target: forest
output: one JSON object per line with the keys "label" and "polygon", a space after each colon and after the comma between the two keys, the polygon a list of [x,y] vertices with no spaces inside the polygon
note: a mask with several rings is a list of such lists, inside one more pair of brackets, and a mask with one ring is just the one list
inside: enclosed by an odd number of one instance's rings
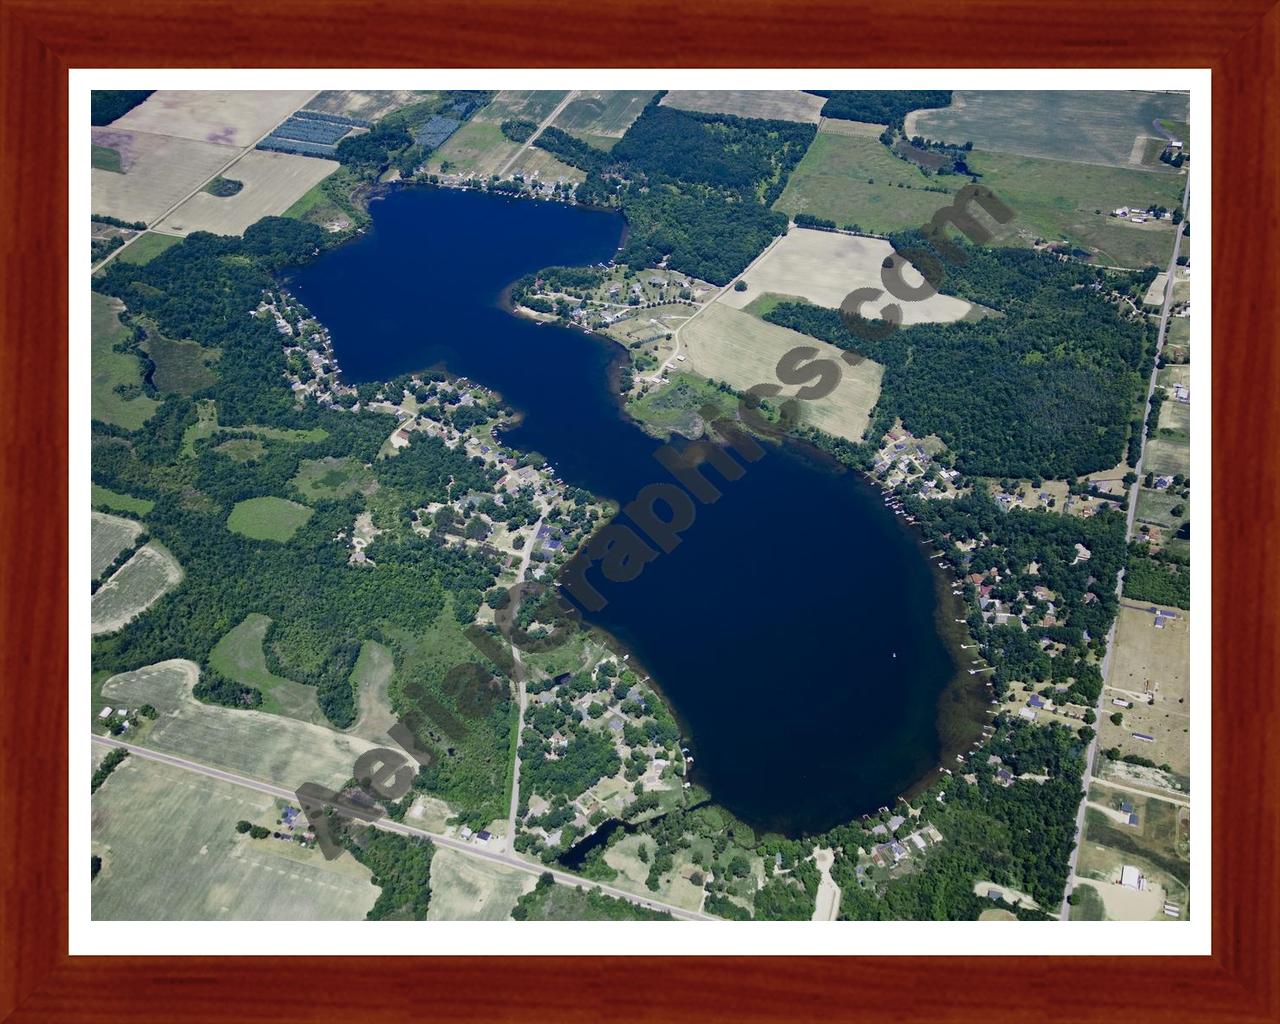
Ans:
{"label": "forest", "polygon": [[[748,119],[728,115],[691,112],[657,105],[658,95],[608,154],[572,139],[573,147],[552,141],[546,148],[589,173],[577,191],[578,202],[620,207],[628,223],[627,245],[618,260],[637,266],[651,266],[670,256],[669,266],[715,284],[725,284],[740,272],[774,237],[786,231],[787,217],[769,208],[815,135],[814,126],[792,122]],[[534,143],[540,146],[553,130],[548,129]]]}
{"label": "forest", "polygon": [[143,102],[152,94],[153,90],[93,90],[91,94],[91,122],[93,126],[104,126],[110,124]]}
{"label": "forest", "polygon": [[885,124],[901,130],[906,114],[918,109],[947,107],[952,103],[952,90],[918,91],[896,90],[875,91],[811,91],[828,99],[820,111],[823,117],[851,120],[876,124]]}
{"label": "forest", "polygon": [[[95,668],[119,673],[172,657],[192,658],[202,666],[197,698],[234,707],[262,706],[265,694],[214,672],[207,662],[212,647],[248,614],[261,613],[274,620],[263,650],[275,674],[317,687],[317,700],[330,722],[341,729],[355,721],[355,697],[349,675],[361,642],[376,638],[396,654],[396,680],[391,691],[400,711],[426,708],[467,724],[461,735],[446,737],[424,725],[419,738],[439,755],[422,783],[466,812],[489,813],[505,787],[509,704],[503,702],[489,715],[469,719],[463,712],[463,695],[449,688],[449,664],[424,663],[405,639],[454,622],[455,596],[481,594],[496,582],[497,565],[486,551],[447,544],[414,531],[408,513],[423,503],[475,490],[490,491],[491,475],[478,460],[425,437],[393,459],[377,460],[378,451],[397,423],[390,415],[366,411],[357,415],[311,403],[295,404],[286,383],[281,337],[270,318],[250,316],[281,266],[310,258],[324,241],[322,229],[292,220],[268,218],[249,228],[243,239],[195,233],[145,265],[113,264],[93,287],[124,299],[130,319],[145,317],[169,338],[189,338],[221,350],[215,383],[191,396],[155,393],[160,406],[136,433],[94,422],[90,464],[95,484],[154,502],[145,527],[175,555],[185,572],[183,584],[118,633],[96,639],[93,650]],[[373,513],[382,532],[367,550],[377,569],[348,565],[349,547],[336,539],[368,505],[363,492],[334,498],[304,496],[293,484],[303,462],[328,458],[369,463],[378,486]],[[250,539],[225,527],[232,507],[244,499],[274,495],[307,502],[313,513],[287,543]],[[241,463],[218,449],[227,437],[253,437],[262,453]],[[215,410],[219,432],[210,435],[199,428],[209,409]],[[466,642],[458,645],[460,661],[482,661]],[[413,700],[405,676],[410,674],[422,699]]]}
{"label": "forest", "polygon": [[[780,303],[765,319],[865,355],[886,366],[876,413],[899,417],[917,437],[937,433],[955,455],[957,468],[977,475],[1062,478],[1112,467],[1122,458],[1130,429],[1131,411],[1142,390],[1143,376],[1155,349],[1150,327],[1119,315],[1104,271],[1024,250],[964,247],[964,262],[947,264],[946,292],[982,305],[999,314],[948,324],[920,324],[894,329],[880,321],[845,320],[839,312],[806,303]],[[918,231],[891,239],[899,253],[930,253],[938,267],[943,261]]]}

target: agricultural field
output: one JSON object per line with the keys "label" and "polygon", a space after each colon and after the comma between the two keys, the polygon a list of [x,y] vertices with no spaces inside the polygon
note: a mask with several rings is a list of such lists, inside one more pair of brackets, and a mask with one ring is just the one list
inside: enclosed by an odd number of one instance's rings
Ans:
{"label": "agricultural field", "polygon": [[376,121],[401,107],[435,98],[438,94],[432,91],[398,90],[327,90],[319,93],[304,106],[306,110],[339,115],[370,121]]}
{"label": "agricultural field", "polygon": [[148,231],[142,234],[135,241],[123,248],[117,258],[123,262],[144,265],[183,239],[177,236],[157,233]]}
{"label": "agricultural field", "polygon": [[305,501],[311,502],[341,499],[358,492],[370,493],[377,485],[370,470],[353,458],[326,457],[318,460],[303,460],[292,482]]}
{"label": "agricultural field", "polygon": [[155,366],[152,379],[157,390],[163,393],[191,395],[212,385],[216,379],[216,373],[213,367],[220,355],[220,350],[203,346],[195,341],[170,339],[156,332],[152,332],[142,346]]}
{"label": "agricultural field", "polygon": [[526,872],[479,859],[446,847],[437,847],[430,866],[431,901],[427,921],[498,921],[510,919],[510,912],[521,895],[531,890],[536,883],[536,877]]}
{"label": "agricultural field", "polygon": [[272,620],[267,616],[255,613],[248,616],[217,643],[209,654],[209,665],[223,675],[233,680],[260,690],[263,695],[262,710],[317,725],[325,725],[327,720],[318,705],[315,688],[274,674],[267,668],[263,647],[264,638]]}
{"label": "agricultural field", "polygon": [[[680,341],[688,351],[688,368],[708,379],[725,381],[738,391],[745,391],[760,383],[775,382],[777,361],[788,351],[801,345],[818,349],[819,356],[835,360],[842,367],[842,379],[830,396],[802,403],[804,421],[834,435],[856,441],[861,439],[879,394],[883,367],[869,359],[852,368],[843,362],[840,350],[829,344],[770,323],[717,301],[708,305],[681,330]],[[780,402],[797,390],[785,387],[776,400]]]}
{"label": "agricultural field", "polygon": [[311,90],[265,91],[160,90],[154,93],[146,100],[113,123],[112,129],[142,132],[239,148],[250,147],[296,109],[309,101],[316,94]]}
{"label": "agricultural field", "polygon": [[[995,244],[1029,246],[1040,240],[1054,242],[1065,240],[1093,252],[1102,264],[1132,266],[1166,262],[1174,228],[1167,220],[1137,224],[1108,215],[1120,205],[1143,208],[1153,204],[1172,209],[1181,203],[1184,177],[1177,174],[1154,174],[1130,168],[1078,164],[977,150],[969,154],[968,164],[1014,213],[1014,220],[1005,226],[995,225]],[[878,234],[920,227],[953,201],[952,195],[968,181],[958,176],[928,177],[916,167],[892,155],[864,125],[833,132],[824,124],[774,206],[791,215],[805,213]]]}
{"label": "agricultural field", "polygon": [[287,542],[299,528],[307,522],[312,514],[312,509],[283,498],[269,496],[243,500],[234,506],[227,520],[227,529],[253,539]]}
{"label": "agricultural field", "polygon": [[[762,294],[776,294],[802,298],[827,308],[839,308],[850,291],[867,286],[881,288],[882,261],[893,253],[892,245],[883,240],[812,229],[792,228],[741,276],[748,286],[746,291],[727,290],[717,301],[737,309],[743,309]],[[951,322],[981,315],[981,310],[964,300],[940,293],[918,302],[901,302],[902,324],[907,325],[928,322]],[[924,279],[909,264],[901,275],[909,286],[918,286]]]}
{"label": "agricultural field", "polygon": [[95,580],[108,568],[120,553],[132,547],[136,539],[143,531],[143,525],[137,521],[94,511],[92,515],[91,538],[91,576]]}
{"label": "agricultural field", "polygon": [[195,193],[158,225],[161,230],[183,235],[200,230],[226,235],[242,235],[246,228],[265,216],[282,215],[315,186],[339,168],[337,161],[276,152],[251,150],[224,172],[226,177],[243,182],[243,188],[230,197],[218,197],[203,191]]}
{"label": "agricultural field", "polygon": [[1158,437],[1148,439],[1143,458],[1143,469],[1161,475],[1173,476],[1179,474],[1190,476],[1191,462],[1189,441]]}
{"label": "agricultural field", "polygon": [[640,114],[653,95],[653,91],[580,91],[554,120],[554,126],[607,149],[609,145],[602,143],[602,139],[619,139]]}
{"label": "agricultural field", "polygon": [[[840,227],[856,225],[863,231],[880,234],[925,225],[939,209],[951,204],[951,193],[966,182],[956,179],[941,185],[941,179],[925,177],[916,167],[892,155],[878,140],[879,128],[871,131],[855,122],[845,122],[838,128],[835,122],[825,122],[792,174],[773,208],[792,215],[804,213],[834,221]],[[944,191],[925,191],[926,186]]]}
{"label": "agricultural field", "polygon": [[1026,92],[1010,91],[955,91],[951,107],[912,112],[905,121],[906,134],[957,143],[971,141],[975,148],[1049,159],[1125,167],[1139,165],[1168,174],[1169,169],[1158,161],[1162,142],[1152,158],[1145,140],[1159,136],[1152,121],[1164,118],[1188,119],[1189,97],[1185,94],[1102,91]]}
{"label": "agricultural field", "polygon": [[123,173],[122,162],[120,152],[112,147],[96,144],[91,144],[91,167],[95,169],[116,173]]}
{"label": "agricultural field", "polygon": [[116,150],[120,155],[121,173],[95,169],[91,175],[92,213],[150,224],[220,171],[236,157],[236,150],[215,143],[111,127],[93,129],[93,143]]}
{"label": "agricultural field", "polygon": [[473,118],[456,131],[440,148],[431,153],[426,162],[427,171],[434,173],[458,174],[466,177],[486,178],[499,172],[521,148],[521,144],[512,141],[502,134],[498,123]]}
{"label": "agricultural field", "polygon": [[94,508],[108,508],[118,511],[132,513],[144,516],[148,514],[155,505],[152,501],[113,491],[97,484],[91,484],[91,503]]}
{"label": "agricultural field", "polygon": [[567,95],[567,90],[505,90],[498,93],[491,103],[475,113],[474,120],[484,123],[498,124],[511,119],[521,119],[541,123]]}
{"label": "agricultural field", "polygon": [[202,775],[134,756],[127,757],[93,798],[92,829],[93,851],[104,859],[101,872],[91,887],[94,920],[362,920],[380,893],[368,871],[347,854],[328,862],[321,851],[270,838],[255,840],[234,830],[241,818],[274,829],[283,805],[271,796]]}
{"label": "agricultural field", "polygon": [[1072,163],[976,150],[969,155],[969,167],[981,175],[980,181],[1014,212],[1013,222],[996,230],[995,243],[1008,245],[1029,244],[1039,237],[1051,242],[1063,240],[1092,251],[1101,264],[1134,267],[1167,263],[1175,229],[1171,222],[1151,220],[1142,225],[1108,215],[1120,206],[1143,208],[1156,204],[1172,210],[1181,203],[1185,177],[1179,174],[1155,174],[1129,168]]}
{"label": "agricultural field", "polygon": [[183,577],[182,569],[174,557],[158,541],[150,541],[140,549],[93,594],[91,607],[92,635],[110,633],[120,629],[148,608],[166,592],[179,584]]}
{"label": "agricultural field", "polygon": [[[1107,680],[1106,697],[1098,726],[1100,750],[1118,746],[1122,755],[1135,754],[1161,765],[1167,763],[1176,775],[1189,775],[1190,649],[1190,612],[1178,609],[1162,609],[1162,628],[1154,628],[1155,617],[1146,610],[1150,605],[1138,605],[1126,600],[1119,611],[1112,664]],[[1133,708],[1123,709],[1111,704],[1112,697],[1133,701]],[[1109,717],[1114,713],[1122,715],[1121,725],[1115,725]],[[1153,741],[1134,739],[1134,733],[1155,737]],[[1148,695],[1154,695],[1154,703],[1147,704]]]}
{"label": "agricultural field", "polygon": [[796,90],[700,90],[696,91],[671,91],[661,100],[662,105],[688,110],[728,114],[746,118],[785,120],[817,124],[820,119],[820,112],[826,101],[824,97]]}
{"label": "agricultural field", "polygon": [[199,702],[191,692],[199,676],[199,667],[191,661],[174,659],[108,678],[101,686],[101,701],[114,706],[134,707],[150,702],[160,714],[146,738],[147,747],[292,789],[310,781],[329,788],[340,786],[351,777],[356,758],[376,745],[348,733],[255,709],[235,709]]}
{"label": "agricultural field", "polygon": [[1168,399],[1161,406],[1158,423],[1158,428],[1162,436],[1171,436],[1168,432],[1172,432],[1172,436],[1184,439],[1188,437],[1191,419],[1190,404],[1181,402],[1174,399]]}
{"label": "agricultural field", "polygon": [[93,291],[91,299],[91,418],[133,431],[140,428],[154,413],[158,402],[142,393],[143,367],[137,356],[131,352],[116,352],[113,347],[130,339],[130,331],[119,320],[125,306],[117,299]]}

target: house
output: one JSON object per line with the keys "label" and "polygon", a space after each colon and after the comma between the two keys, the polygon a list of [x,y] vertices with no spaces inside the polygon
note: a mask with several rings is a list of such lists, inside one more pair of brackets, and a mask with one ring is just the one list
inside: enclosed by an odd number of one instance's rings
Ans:
{"label": "house", "polygon": [[1028,707],[1019,710],[1019,716],[1027,721],[1031,722],[1035,720],[1037,716],[1037,711]]}
{"label": "house", "polygon": [[1030,697],[1028,702],[1030,706],[1038,709],[1042,709],[1046,707],[1046,704],[1043,698],[1039,694],[1034,694]]}
{"label": "house", "polygon": [[878,824],[873,826],[871,830],[872,834],[886,836],[889,834],[888,830],[884,824]]}
{"label": "house", "polygon": [[888,823],[888,828],[891,832],[895,832],[905,823],[906,819],[904,816],[896,815],[891,817]]}
{"label": "house", "polygon": [[1136,827],[1139,823],[1139,819],[1137,813],[1130,813],[1128,820],[1128,825]]}
{"label": "house", "polygon": [[475,834],[475,838],[481,843],[487,842],[492,838],[491,833],[486,830],[481,830]]}
{"label": "house", "polygon": [[1002,769],[996,773],[996,778],[999,783],[1006,788],[1012,784],[1014,780],[1013,775],[1006,769]]}
{"label": "house", "polygon": [[104,720],[110,717],[114,710],[110,706],[106,706],[99,712],[98,717],[100,720]]}
{"label": "house", "polygon": [[1003,894],[1001,890],[992,888],[988,890],[986,894],[987,898],[993,900],[1003,900]]}
{"label": "house", "polygon": [[301,811],[291,806],[287,806],[283,811],[281,817],[282,823],[286,826],[292,828]]}

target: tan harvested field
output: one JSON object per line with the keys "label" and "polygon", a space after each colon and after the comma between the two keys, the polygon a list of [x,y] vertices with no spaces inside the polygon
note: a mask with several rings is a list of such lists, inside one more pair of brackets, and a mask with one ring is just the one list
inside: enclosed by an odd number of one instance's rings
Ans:
{"label": "tan harvested field", "polygon": [[442,846],[435,849],[430,868],[431,899],[427,917],[428,921],[507,921],[518,898],[535,887],[536,878],[527,872],[493,863]]}
{"label": "tan harvested field", "polygon": [[692,91],[669,91],[660,104],[688,110],[729,114],[747,118],[786,120],[817,124],[820,119],[820,110],[826,102],[825,98],[796,90],[696,90]]}
{"label": "tan harvested field", "polygon": [[595,136],[590,141],[602,148],[610,148],[598,142],[600,138],[618,139],[624,134],[654,95],[654,91],[579,91],[554,120],[554,126],[579,136]]}
{"label": "tan harvested field", "polygon": [[[841,350],[829,344],[770,323],[717,301],[706,307],[681,330],[680,341],[688,351],[688,365],[676,364],[710,379],[725,381],[741,392],[761,383],[777,383],[776,366],[783,355],[798,346],[817,349],[817,356],[837,361],[842,371],[841,380],[829,397],[801,403],[803,420],[831,434],[856,441],[861,439],[879,394],[883,367],[869,359],[852,368],[843,362]],[[775,402],[795,394],[797,387],[784,387]]]}
{"label": "tan harvested field", "polygon": [[112,677],[101,685],[104,702],[128,707],[150,702],[160,713],[147,738],[147,745],[154,749],[292,789],[310,781],[330,788],[340,785],[350,778],[357,757],[377,744],[321,726],[255,710],[229,708],[201,703],[191,693],[200,671],[193,662],[175,659]]}
{"label": "tan harvested field", "polygon": [[91,547],[91,570],[92,578],[96,579],[108,568],[119,554],[133,545],[135,538],[143,531],[143,526],[135,520],[95,511],[92,514]]}
{"label": "tan harvested field", "polygon": [[826,118],[820,118],[819,125],[820,132],[827,134],[878,139],[885,129],[884,125],[840,119]]}
{"label": "tan harvested field", "polygon": [[305,106],[307,110],[347,116],[365,120],[376,121],[399,108],[434,97],[437,93],[430,91],[400,90],[327,90],[319,93]]}
{"label": "tan harvested field", "polygon": [[93,635],[113,632],[122,628],[152,605],[165,593],[182,581],[183,573],[182,568],[171,554],[156,541],[151,541],[140,549],[93,594],[91,608],[91,631]]}
{"label": "tan harvested field", "polygon": [[309,90],[270,91],[160,90],[113,123],[113,129],[160,134],[173,137],[242,148],[254,145],[259,139],[316,94]]}
{"label": "tan harvested field", "polygon": [[215,175],[236,156],[236,150],[224,145],[171,136],[111,127],[93,129],[94,143],[109,145],[121,153],[123,174],[96,169],[92,171],[92,212],[129,221],[143,221],[149,224]]}
{"label": "tan harvested field", "polygon": [[[849,292],[857,288],[874,287],[883,291],[881,279],[882,261],[894,252],[888,241],[834,232],[794,227],[741,276],[748,286],[746,291],[727,290],[718,301],[739,310],[761,294],[771,293],[801,297],[828,308],[839,308]],[[899,301],[904,325],[928,322],[953,322],[982,311],[963,299],[941,294],[917,302]],[[917,287],[924,279],[909,263],[901,275],[908,286]],[[864,307],[865,314],[872,315],[880,302],[896,301],[886,293],[883,299]]]}
{"label": "tan harvested field", "polygon": [[[1177,267],[1172,290],[1172,299],[1174,303],[1187,302],[1190,297],[1190,271],[1185,267]],[[1162,306],[1168,275],[1166,271],[1160,271],[1153,280],[1144,297],[1144,304],[1155,306]]]}
{"label": "tan harvested field", "polygon": [[223,173],[223,177],[243,182],[243,188],[233,196],[221,198],[202,191],[197,192],[157,226],[160,230],[182,235],[195,231],[206,231],[226,235],[241,235],[247,227],[266,216],[281,215],[301,197],[340,166],[336,161],[274,152],[251,150]]}
{"label": "tan harvested field", "polygon": [[362,920],[379,895],[368,871],[347,854],[329,862],[318,849],[307,850],[274,838],[255,840],[234,831],[240,818],[274,829],[282,805],[273,796],[130,755],[93,797],[92,826],[93,851],[103,858],[103,869],[91,887],[94,920]]}
{"label": "tan harvested field", "polygon": [[[1099,728],[1100,748],[1120,747],[1121,755],[1135,754],[1160,764],[1168,764],[1177,775],[1189,774],[1190,674],[1190,612],[1181,609],[1161,608],[1177,618],[1166,619],[1162,628],[1155,629],[1154,616],[1145,609],[1153,606],[1125,600],[1119,611],[1114,651]],[[1123,709],[1111,704],[1112,697],[1132,701],[1133,708]],[[1154,743],[1133,738],[1134,733],[1154,736]],[[1113,712],[1123,715],[1119,727],[1111,722]],[[1155,693],[1155,704],[1146,704],[1144,694]]]}

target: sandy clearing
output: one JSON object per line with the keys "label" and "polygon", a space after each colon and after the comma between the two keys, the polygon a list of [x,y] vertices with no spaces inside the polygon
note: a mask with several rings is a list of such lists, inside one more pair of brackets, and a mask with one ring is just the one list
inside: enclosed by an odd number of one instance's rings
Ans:
{"label": "sandy clearing", "polygon": [[133,221],[141,220],[149,224],[218,172],[234,155],[234,150],[216,144],[144,132],[113,129],[94,129],[94,142],[115,147],[121,154],[124,174],[94,169],[91,175],[93,213]]}
{"label": "sandy clearing", "polygon": [[247,147],[317,94],[311,90],[267,91],[160,90],[114,123],[113,128],[154,133],[226,146]]}
{"label": "sandy clearing", "polygon": [[183,575],[182,567],[166,550],[153,541],[143,546],[93,594],[91,609],[91,635],[113,632],[122,628],[152,605],[165,593],[181,582]]}
{"label": "sandy clearing", "polygon": [[[773,293],[803,297],[827,308],[838,308],[851,290],[867,287],[883,290],[881,276],[883,260],[894,253],[891,244],[883,240],[834,232],[794,227],[756,263],[745,272],[742,278],[748,286],[746,291],[727,290],[719,301],[739,310],[761,294]],[[899,301],[904,325],[932,322],[954,322],[970,314],[976,307],[965,300],[941,294],[935,294],[920,301]],[[908,286],[917,287],[924,278],[908,263],[901,276]],[[874,312],[874,303],[863,308],[868,314]],[[893,298],[885,292],[884,301]]]}
{"label": "sandy clearing", "polygon": [[830,869],[834,861],[834,851],[829,848],[816,848],[814,854],[814,860],[820,874],[820,878],[812,921],[831,921],[836,920],[840,904],[840,888],[833,880],[830,874]]}
{"label": "sandy clearing", "polygon": [[661,105],[695,111],[723,113],[749,118],[785,120],[816,124],[820,119],[820,110],[826,102],[825,98],[796,90],[672,90],[662,99]]}
{"label": "sandy clearing", "polygon": [[[830,344],[759,319],[716,300],[687,322],[679,336],[682,348],[687,351],[687,363],[675,364],[709,379],[725,381],[737,390],[745,391],[758,384],[778,382],[776,369],[780,358],[797,346],[817,350],[815,357],[835,360],[842,369],[841,379],[829,397],[800,403],[803,420],[831,434],[860,441],[878,396],[883,367],[869,359],[852,368],[844,362],[841,351]],[[784,387],[775,402],[795,394],[798,387]]]}
{"label": "sandy clearing", "polygon": [[1146,921],[1165,918],[1162,909],[1165,898],[1165,890],[1160,886],[1148,880],[1149,889],[1139,890],[1115,883],[1108,884],[1091,879],[1076,877],[1076,883],[1092,886],[1101,896],[1107,918],[1114,921]]}
{"label": "sandy clearing", "polygon": [[241,192],[222,199],[201,190],[193,195],[156,226],[161,230],[182,235],[201,230],[227,235],[242,235],[245,229],[263,217],[282,214],[303,195],[340,166],[336,161],[289,154],[252,150],[223,172],[222,176],[244,183]]}

